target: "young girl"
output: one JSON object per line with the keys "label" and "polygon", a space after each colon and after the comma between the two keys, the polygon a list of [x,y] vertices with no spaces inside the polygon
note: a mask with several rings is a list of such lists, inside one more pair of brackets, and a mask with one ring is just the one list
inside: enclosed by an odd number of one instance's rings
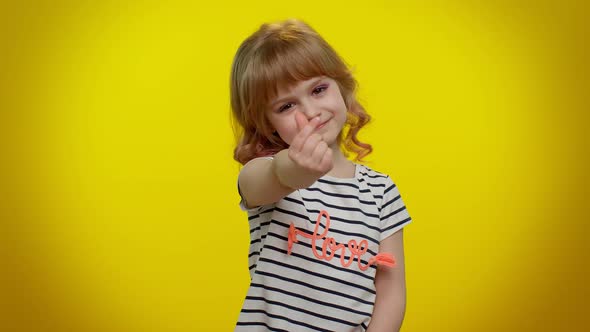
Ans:
{"label": "young girl", "polygon": [[345,158],[350,153],[355,153],[357,162],[372,151],[371,145],[359,141],[356,134],[371,119],[355,98],[356,82],[347,66],[326,41],[309,26],[298,20],[288,20],[279,23],[265,24],[241,44],[234,59],[231,75],[231,106],[240,130],[240,138],[233,157],[243,165],[238,178],[238,190],[242,198],[241,208],[247,211],[250,228],[249,266],[251,282],[235,331],[399,331],[405,311],[405,281],[402,230],[411,220],[396,186],[388,176]]}

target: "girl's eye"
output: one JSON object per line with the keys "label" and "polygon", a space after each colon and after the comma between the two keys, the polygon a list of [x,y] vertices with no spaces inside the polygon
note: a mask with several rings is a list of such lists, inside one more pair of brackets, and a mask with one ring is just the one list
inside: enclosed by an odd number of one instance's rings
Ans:
{"label": "girl's eye", "polygon": [[322,85],[317,87],[313,90],[313,94],[319,94],[325,91],[328,87],[327,85]]}
{"label": "girl's eye", "polygon": [[292,103],[288,103],[284,105],[279,108],[278,112],[282,112],[287,110],[292,106],[290,105],[294,105]]}

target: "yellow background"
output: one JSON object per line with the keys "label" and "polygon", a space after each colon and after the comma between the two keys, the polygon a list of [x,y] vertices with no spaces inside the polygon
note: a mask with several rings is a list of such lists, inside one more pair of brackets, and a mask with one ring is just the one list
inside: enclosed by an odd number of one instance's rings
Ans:
{"label": "yellow background", "polygon": [[265,21],[295,17],[308,21],[353,66],[360,84],[359,97],[375,121],[360,135],[376,149],[366,164],[390,175],[399,187],[414,222],[405,231],[408,287],[407,311],[403,331],[584,331],[589,327],[588,152],[588,12],[582,1],[527,2],[491,1],[487,4],[452,1],[216,1],[215,2],[31,1],[0,4],[1,75],[0,112],[0,331],[232,331],[247,288],[248,227],[236,190],[237,163],[232,160],[233,139],[230,125],[228,84],[231,61],[241,41]]}

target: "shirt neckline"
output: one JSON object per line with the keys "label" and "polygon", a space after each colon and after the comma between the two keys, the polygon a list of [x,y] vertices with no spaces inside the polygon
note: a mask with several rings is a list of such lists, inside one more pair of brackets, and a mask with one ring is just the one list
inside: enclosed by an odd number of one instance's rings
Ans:
{"label": "shirt neckline", "polygon": [[355,167],[354,177],[347,178],[343,178],[325,175],[320,178],[321,179],[337,182],[355,182],[358,180],[360,171],[361,165],[354,163]]}

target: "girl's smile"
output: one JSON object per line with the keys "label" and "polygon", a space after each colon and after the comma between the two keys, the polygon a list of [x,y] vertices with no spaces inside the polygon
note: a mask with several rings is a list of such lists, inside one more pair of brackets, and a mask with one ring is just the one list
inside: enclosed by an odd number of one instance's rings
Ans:
{"label": "girl's smile", "polygon": [[323,123],[322,123],[316,127],[316,130],[318,130],[324,127],[330,120],[329,118],[328,120]]}

